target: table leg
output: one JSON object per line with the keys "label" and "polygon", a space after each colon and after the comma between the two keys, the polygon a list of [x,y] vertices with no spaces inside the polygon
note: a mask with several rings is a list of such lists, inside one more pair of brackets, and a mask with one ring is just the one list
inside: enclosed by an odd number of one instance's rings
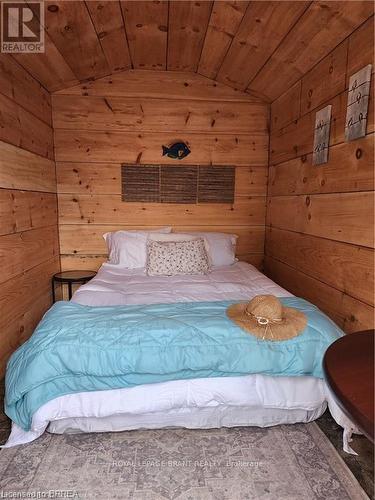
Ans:
{"label": "table leg", "polygon": [[70,282],[68,282],[68,286],[69,300],[72,298],[72,283]]}
{"label": "table leg", "polygon": [[54,304],[56,300],[55,295],[55,284],[53,278],[52,280],[52,296],[53,302]]}

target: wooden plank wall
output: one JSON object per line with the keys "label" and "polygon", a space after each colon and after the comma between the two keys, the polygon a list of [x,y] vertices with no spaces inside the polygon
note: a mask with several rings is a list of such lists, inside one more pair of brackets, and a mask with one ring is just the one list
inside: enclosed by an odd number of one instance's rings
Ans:
{"label": "wooden plank wall", "polygon": [[[212,230],[239,233],[238,256],[261,267],[263,258],[268,160],[267,106],[259,100],[203,77],[189,73],[133,70],[55,93],[52,98],[59,208],[61,259],[63,269],[81,268],[96,269],[106,258],[106,250],[102,235],[106,231],[130,228],[171,225],[177,230]],[[121,201],[121,163],[148,163],[182,165],[187,164],[236,166],[235,204],[210,204],[192,205],[125,203]],[[192,152],[188,157],[180,162],[161,156],[162,146],[178,140],[188,141]]]}
{"label": "wooden plank wall", "polygon": [[[348,333],[373,327],[374,323],[374,132],[373,86],[366,137],[349,143],[344,138],[348,80],[351,75],[369,63],[374,64],[373,57],[374,34],[372,17],[355,31],[271,105],[270,165],[268,190],[265,269],[268,275],[290,291],[311,301],[327,313]],[[328,163],[320,166],[312,166],[313,131],[316,111],[332,103],[332,116],[329,157]]]}
{"label": "wooden plank wall", "polygon": [[9,55],[0,54],[0,268],[0,376],[4,371],[5,365],[10,353],[28,338],[42,315],[51,304],[51,275],[60,269],[57,221],[57,201],[50,94]]}

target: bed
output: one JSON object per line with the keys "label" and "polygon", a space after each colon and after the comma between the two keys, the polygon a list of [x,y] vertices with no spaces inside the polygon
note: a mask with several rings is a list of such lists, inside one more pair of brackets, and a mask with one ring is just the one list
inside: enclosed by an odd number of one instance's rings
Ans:
{"label": "bed", "polygon": [[[268,426],[313,421],[325,411],[328,403],[335,420],[346,429],[344,446],[349,452],[348,439],[353,427],[337,407],[331,397],[323,379],[309,376],[291,377],[276,377],[259,374],[252,374],[247,376],[216,378],[201,378],[140,385],[135,387],[68,394],[50,400],[34,413],[30,430],[26,431],[13,422],[11,435],[4,446],[9,447],[33,441],[47,430],[53,433],[68,433],[120,431],[143,428],[149,429],[167,427],[208,428],[224,426]],[[72,299],[73,303],[89,306],[122,306],[126,305],[233,300],[248,300],[259,294],[271,294],[281,297],[293,297],[290,293],[276,284],[247,262],[237,262],[233,265],[214,268],[211,273],[203,275],[164,277],[146,275],[143,269],[123,269],[107,263],[102,266],[93,280],[77,289]]]}

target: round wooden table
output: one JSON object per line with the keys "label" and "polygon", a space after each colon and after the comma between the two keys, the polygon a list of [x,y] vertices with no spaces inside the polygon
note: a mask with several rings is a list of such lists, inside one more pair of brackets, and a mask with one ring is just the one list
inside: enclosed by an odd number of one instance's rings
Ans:
{"label": "round wooden table", "polygon": [[374,329],[365,331],[349,334],[337,340],[327,349],[323,361],[323,367],[326,380],[338,404],[343,411],[363,433],[367,437],[374,443]]}
{"label": "round wooden table", "polygon": [[70,271],[64,271],[56,273],[52,278],[52,290],[53,304],[55,301],[55,283],[68,284],[68,291],[69,301],[72,297],[72,284],[81,284],[86,283],[90,280],[96,275],[96,271],[86,270],[74,270]]}

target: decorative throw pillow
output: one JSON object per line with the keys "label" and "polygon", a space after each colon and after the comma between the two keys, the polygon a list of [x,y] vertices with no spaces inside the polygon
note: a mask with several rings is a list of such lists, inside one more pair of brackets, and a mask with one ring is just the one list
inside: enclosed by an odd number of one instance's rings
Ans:
{"label": "decorative throw pillow", "polygon": [[[158,233],[154,233],[148,235],[148,241],[171,242],[191,241],[193,240],[202,239],[202,236],[198,235],[190,234],[186,233],[172,233],[166,234]],[[212,263],[210,260],[210,250],[208,242],[206,238],[203,238],[207,255],[209,259],[210,267]]]}
{"label": "decorative throw pillow", "polygon": [[172,232],[167,234],[163,233],[150,233],[148,236],[148,241],[171,242],[191,241],[194,240],[201,238],[200,236],[196,235],[181,233],[172,233]]}
{"label": "decorative throw pillow", "polygon": [[207,274],[210,270],[209,259],[205,247],[205,241],[201,238],[188,241],[169,242],[153,241],[149,241],[147,247],[147,260],[146,271],[148,275],[152,276],[159,275],[166,276],[200,274]]}

